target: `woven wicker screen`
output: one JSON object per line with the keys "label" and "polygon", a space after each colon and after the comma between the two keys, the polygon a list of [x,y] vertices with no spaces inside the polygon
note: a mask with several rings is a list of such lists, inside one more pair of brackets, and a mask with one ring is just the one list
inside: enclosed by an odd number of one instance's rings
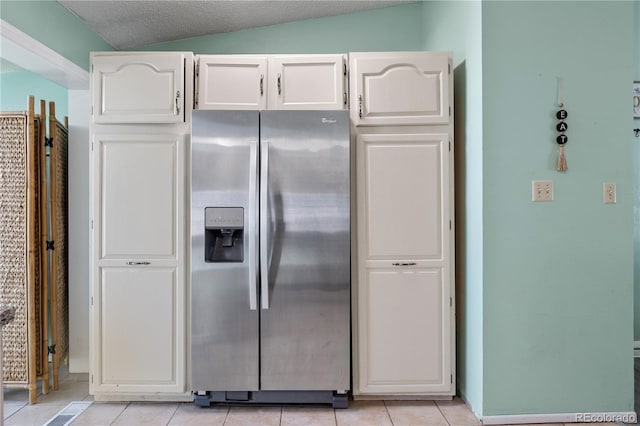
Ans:
{"label": "woven wicker screen", "polygon": [[34,309],[36,376],[41,377],[48,375],[48,359],[46,345],[43,341],[47,338],[47,323],[45,318],[47,310],[47,294],[42,271],[46,264],[41,249],[43,242],[41,238],[42,234],[46,229],[46,223],[41,222],[42,212],[42,202],[46,188],[43,184],[42,176],[45,166],[44,146],[41,144],[44,139],[44,123],[41,117],[34,116],[34,149],[33,162],[37,175],[34,184],[34,217],[32,224],[34,231],[34,249],[32,254],[36,265],[33,271],[34,275]]}
{"label": "woven wicker screen", "polygon": [[31,99],[28,113],[0,113],[0,236],[0,304],[15,308],[15,320],[3,327],[3,378],[6,386],[28,388],[30,395],[30,401],[35,403],[37,378],[47,374],[47,354],[41,343],[46,326],[46,290],[43,290],[41,269],[42,263],[41,249],[40,206],[42,190],[40,183],[41,155],[42,120],[38,119],[33,112],[33,100]]}
{"label": "woven wicker screen", "polygon": [[[41,378],[43,395],[49,392],[49,343],[51,339],[53,378],[53,388],[58,389],[60,365],[68,358],[68,252],[67,248],[68,222],[67,174],[68,166],[68,132],[66,127],[55,119],[55,103],[49,103],[50,114],[47,120],[45,101],[40,101],[40,115],[34,114],[34,99],[30,95],[28,112],[0,113],[0,305],[14,307],[15,319],[3,327],[3,386],[29,389],[29,401],[35,404],[37,395],[37,380]],[[49,146],[49,164],[48,168],[45,140]],[[51,312],[51,334],[49,334],[48,313]],[[46,123],[49,124],[49,138],[46,138]]]}
{"label": "woven wicker screen", "polygon": [[4,305],[14,307],[16,311],[14,321],[6,326],[3,332],[4,353],[3,366],[4,382],[27,383],[29,370],[28,359],[28,302],[27,265],[27,174],[27,155],[26,148],[28,128],[27,114],[15,115],[4,115],[0,117],[0,130],[1,134],[0,159],[2,173],[0,175],[0,198],[2,205],[0,212],[0,230],[2,237],[0,241],[0,261],[1,287],[0,302]]}
{"label": "woven wicker screen", "polygon": [[51,237],[54,242],[54,249],[52,254],[51,271],[52,276],[51,303],[52,333],[52,343],[56,346],[52,358],[53,380],[53,388],[58,389],[59,368],[68,355],[68,330],[69,326],[68,297],[68,198],[67,172],[68,167],[68,133],[66,128],[55,119],[55,107],[50,102],[50,136],[53,141],[50,151],[51,189]]}

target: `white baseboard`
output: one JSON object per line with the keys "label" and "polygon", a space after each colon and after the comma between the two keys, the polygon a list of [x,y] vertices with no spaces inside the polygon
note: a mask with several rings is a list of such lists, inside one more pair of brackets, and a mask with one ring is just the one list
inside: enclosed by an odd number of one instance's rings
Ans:
{"label": "white baseboard", "polygon": [[554,423],[594,423],[598,422],[621,423],[637,423],[637,416],[635,412],[599,412],[597,413],[573,413],[541,414],[509,415],[485,416],[481,418],[483,425],[514,424]]}
{"label": "white baseboard", "polygon": [[478,415],[477,411],[475,411],[474,407],[470,404],[466,397],[466,395],[461,392],[459,396],[460,398],[471,411],[476,418],[481,419],[481,416]]}
{"label": "white baseboard", "polygon": [[454,396],[446,395],[434,395],[436,396],[428,395],[364,395],[360,394],[358,395],[353,395],[353,400],[389,400],[412,401],[435,400],[452,400]]}

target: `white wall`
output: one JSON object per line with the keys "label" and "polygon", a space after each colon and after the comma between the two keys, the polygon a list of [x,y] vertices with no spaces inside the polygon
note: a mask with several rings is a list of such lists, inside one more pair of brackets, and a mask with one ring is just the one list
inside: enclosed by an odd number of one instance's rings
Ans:
{"label": "white wall", "polygon": [[89,368],[89,186],[89,120],[90,96],[88,90],[68,90],[69,119],[68,196],[69,207],[69,307],[69,371],[73,373],[88,372]]}

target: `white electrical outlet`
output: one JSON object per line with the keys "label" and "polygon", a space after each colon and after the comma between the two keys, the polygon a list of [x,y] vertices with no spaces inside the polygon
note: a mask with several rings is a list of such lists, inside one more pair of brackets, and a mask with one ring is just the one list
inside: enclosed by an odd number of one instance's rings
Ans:
{"label": "white electrical outlet", "polygon": [[537,202],[546,202],[553,201],[553,180],[533,180],[532,183],[532,201]]}
{"label": "white electrical outlet", "polygon": [[604,184],[603,182],[603,200],[605,204],[615,204],[616,202],[616,184],[614,183],[609,183],[605,182]]}

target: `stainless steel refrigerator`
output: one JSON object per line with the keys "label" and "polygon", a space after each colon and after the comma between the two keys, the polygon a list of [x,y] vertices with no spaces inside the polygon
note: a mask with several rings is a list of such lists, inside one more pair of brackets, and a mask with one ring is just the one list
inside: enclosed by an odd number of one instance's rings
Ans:
{"label": "stainless steel refrigerator", "polygon": [[207,406],[213,403],[331,403],[337,407],[346,407],[350,381],[350,226],[349,111],[218,111],[196,110],[192,116],[191,189],[191,375],[196,405]]}

